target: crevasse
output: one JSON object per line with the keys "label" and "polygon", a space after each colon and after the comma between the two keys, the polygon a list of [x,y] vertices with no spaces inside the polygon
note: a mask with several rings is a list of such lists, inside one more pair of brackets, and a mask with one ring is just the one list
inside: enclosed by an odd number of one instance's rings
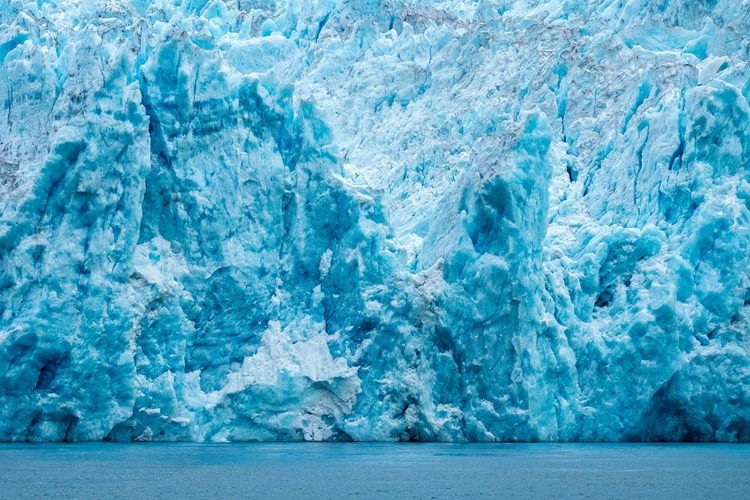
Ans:
{"label": "crevasse", "polygon": [[512,1],[92,0],[5,1],[0,9],[0,441],[155,440],[750,441],[750,3],[746,0]]}

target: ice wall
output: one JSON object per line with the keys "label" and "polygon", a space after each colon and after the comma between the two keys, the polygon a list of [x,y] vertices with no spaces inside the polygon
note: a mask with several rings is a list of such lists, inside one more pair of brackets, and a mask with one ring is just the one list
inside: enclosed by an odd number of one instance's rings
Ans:
{"label": "ice wall", "polygon": [[0,2],[0,420],[0,440],[588,440],[593,441],[646,440],[750,441],[750,6],[747,0],[459,1],[66,0],[30,2]]}

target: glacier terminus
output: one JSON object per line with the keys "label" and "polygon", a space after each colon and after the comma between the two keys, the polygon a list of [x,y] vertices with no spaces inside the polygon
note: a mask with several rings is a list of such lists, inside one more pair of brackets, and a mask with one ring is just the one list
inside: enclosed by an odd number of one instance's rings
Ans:
{"label": "glacier terminus", "polygon": [[676,441],[750,442],[750,0],[1,0],[0,13],[0,441]]}

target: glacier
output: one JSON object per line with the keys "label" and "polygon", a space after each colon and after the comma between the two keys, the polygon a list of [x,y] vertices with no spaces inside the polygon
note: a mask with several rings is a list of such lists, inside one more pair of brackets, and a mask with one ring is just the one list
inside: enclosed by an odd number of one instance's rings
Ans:
{"label": "glacier", "polygon": [[750,441],[750,0],[1,0],[0,10],[0,441],[246,441],[250,440],[409,441]]}

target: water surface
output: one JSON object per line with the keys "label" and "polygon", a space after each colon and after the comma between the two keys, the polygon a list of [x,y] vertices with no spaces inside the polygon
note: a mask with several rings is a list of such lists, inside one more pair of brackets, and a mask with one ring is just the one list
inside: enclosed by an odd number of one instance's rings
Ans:
{"label": "water surface", "polygon": [[0,445],[0,498],[106,498],[257,499],[334,498],[443,499],[479,498],[508,499],[593,498],[646,499],[750,499],[750,445],[467,444],[329,444],[305,443],[261,444],[96,444]]}

